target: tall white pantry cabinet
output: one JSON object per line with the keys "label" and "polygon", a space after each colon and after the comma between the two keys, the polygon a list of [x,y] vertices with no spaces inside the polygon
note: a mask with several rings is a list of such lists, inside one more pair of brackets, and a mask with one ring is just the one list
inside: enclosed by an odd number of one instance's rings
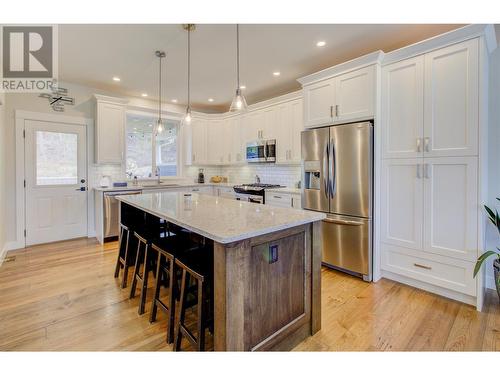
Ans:
{"label": "tall white pantry cabinet", "polygon": [[487,88],[484,78],[487,70],[484,37],[476,37],[444,46],[433,46],[423,53],[406,58],[389,60],[382,68],[381,107],[381,146],[380,200],[381,216],[380,231],[382,276],[402,282],[474,305],[480,309],[482,305],[482,274],[478,280],[473,278],[474,261],[483,250],[484,216],[482,205],[485,200],[486,171],[482,169],[486,156],[485,134],[488,125],[483,119]]}

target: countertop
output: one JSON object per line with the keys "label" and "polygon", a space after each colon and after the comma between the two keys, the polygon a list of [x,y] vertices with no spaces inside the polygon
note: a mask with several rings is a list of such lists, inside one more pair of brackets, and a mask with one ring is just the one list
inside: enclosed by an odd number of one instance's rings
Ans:
{"label": "countertop", "polygon": [[139,184],[135,186],[133,185],[129,185],[125,187],[94,187],[93,189],[97,191],[104,191],[102,192],[111,191],[122,191],[154,189],[171,189],[187,187],[198,187],[209,186],[232,187],[239,184],[235,183],[199,183],[195,183],[175,182],[171,183],[165,182],[160,185],[143,185]]}
{"label": "countertop", "polygon": [[117,196],[118,200],[157,216],[220,243],[229,243],[262,235],[297,226],[322,220],[326,218],[326,214],[317,212],[269,206],[200,194],[191,194],[191,198],[186,198],[182,192],[160,192],[140,195]]}

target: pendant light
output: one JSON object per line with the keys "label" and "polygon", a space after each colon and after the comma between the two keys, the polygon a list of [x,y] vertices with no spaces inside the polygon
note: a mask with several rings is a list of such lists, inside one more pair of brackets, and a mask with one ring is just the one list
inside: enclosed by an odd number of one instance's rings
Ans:
{"label": "pendant light", "polygon": [[187,42],[187,58],[188,62],[187,71],[187,94],[188,98],[186,112],[184,119],[184,122],[188,124],[191,123],[192,117],[191,113],[190,98],[190,33],[195,29],[195,25],[193,24],[186,24],[182,26],[187,32],[188,33]]}
{"label": "pendant light", "polygon": [[162,59],[166,57],[166,55],[164,51],[159,51],[159,50],[155,52],[155,54],[159,59],[159,91],[158,112],[158,119],[156,125],[156,135],[160,134],[163,132],[164,128],[162,117],[161,105],[162,103]]}
{"label": "pendant light", "polygon": [[246,111],[247,107],[246,100],[241,91],[240,82],[240,75],[239,62],[240,58],[239,53],[239,26],[237,23],[236,28],[236,54],[237,60],[236,58],[237,66],[237,86],[235,94],[230,107],[230,112]]}

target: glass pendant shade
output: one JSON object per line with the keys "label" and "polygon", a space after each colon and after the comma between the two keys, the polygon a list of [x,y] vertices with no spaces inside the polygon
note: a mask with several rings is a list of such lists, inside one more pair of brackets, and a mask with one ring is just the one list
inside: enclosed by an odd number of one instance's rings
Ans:
{"label": "glass pendant shade", "polygon": [[164,130],[164,128],[163,123],[161,119],[158,119],[157,122],[156,126],[156,130],[157,134],[161,134]]}
{"label": "glass pendant shade", "polygon": [[188,124],[191,123],[192,118],[191,113],[191,108],[188,106],[186,110],[186,114],[184,118],[184,122]]}
{"label": "glass pendant shade", "polygon": [[245,98],[241,92],[241,88],[238,88],[232,101],[230,108],[230,112],[246,111],[247,109],[247,103]]}

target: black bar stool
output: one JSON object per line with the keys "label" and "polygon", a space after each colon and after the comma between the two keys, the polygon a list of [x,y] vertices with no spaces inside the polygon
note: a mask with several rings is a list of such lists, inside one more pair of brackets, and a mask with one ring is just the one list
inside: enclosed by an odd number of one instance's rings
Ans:
{"label": "black bar stool", "polygon": [[[203,248],[186,255],[182,255],[175,259],[175,263],[182,271],[179,310],[179,314],[176,325],[174,351],[180,351],[182,338],[184,335],[189,342],[197,351],[205,351],[205,331],[207,327],[213,331],[212,325],[213,323],[213,259],[209,248]],[[185,317],[186,309],[197,304],[197,332],[196,336],[190,331],[185,323]],[[195,298],[190,305],[187,300],[188,294],[192,294]],[[195,285],[190,285],[191,278]]]}
{"label": "black bar stool", "polygon": [[115,270],[114,276],[116,279],[119,275],[120,269],[123,268],[123,271],[121,283],[121,288],[123,289],[127,286],[128,274],[128,269],[132,266],[135,253],[133,247],[129,245],[132,239],[130,236],[131,231],[130,227],[120,223],[120,232],[118,248],[118,255]]}

